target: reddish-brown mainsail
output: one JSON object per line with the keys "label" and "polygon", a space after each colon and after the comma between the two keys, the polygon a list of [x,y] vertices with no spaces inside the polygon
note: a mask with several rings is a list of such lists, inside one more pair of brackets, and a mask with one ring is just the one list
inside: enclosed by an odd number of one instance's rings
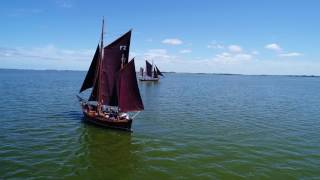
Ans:
{"label": "reddish-brown mainsail", "polygon": [[120,69],[126,64],[128,63],[131,34],[131,30],[116,40],[106,47],[104,49],[104,59],[102,67],[103,73],[107,74],[106,75],[107,80],[104,82],[106,83],[104,87],[106,91],[104,92],[108,92],[105,97],[104,95],[102,98],[102,103],[108,105],[113,106],[117,106],[118,104],[118,78]]}
{"label": "reddish-brown mainsail", "polygon": [[[131,34],[131,30],[107,46],[103,50],[103,56],[102,60],[100,64],[100,75],[98,75],[99,79],[98,80],[99,86],[94,86],[93,91],[93,97],[98,90],[99,93],[99,100],[101,104],[105,105],[114,106],[118,106],[118,91],[117,84],[119,73],[121,66],[125,65],[128,61],[130,42]],[[95,99],[97,98],[92,98]]]}

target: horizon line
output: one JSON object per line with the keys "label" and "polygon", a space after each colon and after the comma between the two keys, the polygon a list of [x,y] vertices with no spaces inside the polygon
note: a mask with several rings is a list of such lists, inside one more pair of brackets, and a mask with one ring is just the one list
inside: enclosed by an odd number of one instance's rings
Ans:
{"label": "horizon line", "polygon": [[[186,74],[203,74],[220,75],[228,75],[233,76],[237,75],[242,76],[281,76],[306,77],[320,77],[320,75],[311,75],[303,74],[305,75],[285,74],[250,74],[232,73],[214,73],[196,72],[180,72],[168,71],[164,71],[161,73],[165,73]],[[26,71],[63,71],[80,72],[86,72],[86,70],[72,70],[64,69],[66,70],[56,69],[26,69],[20,68],[22,69],[16,68],[0,68],[0,70],[9,70]],[[136,71],[137,74],[140,71]]]}

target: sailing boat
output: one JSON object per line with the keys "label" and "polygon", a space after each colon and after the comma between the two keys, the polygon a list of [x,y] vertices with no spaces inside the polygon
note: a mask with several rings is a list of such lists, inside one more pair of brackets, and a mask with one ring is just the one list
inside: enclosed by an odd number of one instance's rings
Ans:
{"label": "sailing boat", "polygon": [[[144,109],[144,106],[140,94],[137,82],[134,59],[128,62],[131,34],[131,30],[126,33],[105,47],[103,46],[104,20],[103,20],[102,25],[101,42],[97,47],[92,61],[86,76],[79,93],[80,93],[92,87],[90,97],[86,100],[78,95],[77,95],[86,121],[88,121],[103,126],[122,130],[131,131],[132,120],[138,113]],[[131,118],[128,113],[130,112],[138,112]]]}
{"label": "sailing boat", "polygon": [[142,81],[159,81],[159,76],[163,76],[163,75],[156,65],[152,66],[154,65],[150,63],[146,60],[146,71],[144,74],[144,70],[141,66],[140,71],[140,76],[139,80]]}

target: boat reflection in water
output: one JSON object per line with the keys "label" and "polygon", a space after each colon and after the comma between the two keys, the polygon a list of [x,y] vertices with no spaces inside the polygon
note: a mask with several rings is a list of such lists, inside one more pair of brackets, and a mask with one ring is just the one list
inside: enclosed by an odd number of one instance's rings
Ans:
{"label": "boat reflection in water", "polygon": [[70,165],[78,168],[73,170],[73,175],[70,177],[80,177],[83,179],[103,179],[106,177],[112,177],[118,179],[129,179],[135,174],[136,166],[140,161],[136,152],[142,151],[139,143],[134,143],[133,138],[131,133],[119,132],[108,130],[107,131],[103,128],[98,128],[94,125],[90,123],[84,123],[83,126],[81,136],[79,136],[79,148],[77,152],[76,150],[77,155],[72,158],[71,163],[77,165]]}

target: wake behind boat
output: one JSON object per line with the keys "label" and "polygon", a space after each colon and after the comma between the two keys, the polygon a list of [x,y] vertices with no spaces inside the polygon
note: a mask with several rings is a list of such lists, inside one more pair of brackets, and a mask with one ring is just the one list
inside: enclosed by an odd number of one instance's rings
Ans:
{"label": "wake behind boat", "polygon": [[163,75],[160,71],[157,66],[150,63],[146,60],[146,72],[144,72],[144,70],[141,66],[140,71],[140,76],[139,80],[142,81],[152,81],[156,82],[159,81],[160,77],[158,76],[163,76]]}
{"label": "wake behind boat", "polygon": [[138,112],[144,109],[138,86],[136,77],[134,59],[128,62],[131,34],[131,30],[107,46],[103,47],[104,21],[103,21],[100,45],[98,45],[89,69],[81,88],[80,93],[92,87],[90,97],[86,100],[78,95],[77,95],[86,121],[87,121],[106,127],[129,131],[131,131],[132,120],[137,114],[137,113],[132,117],[129,116],[128,112]]}

